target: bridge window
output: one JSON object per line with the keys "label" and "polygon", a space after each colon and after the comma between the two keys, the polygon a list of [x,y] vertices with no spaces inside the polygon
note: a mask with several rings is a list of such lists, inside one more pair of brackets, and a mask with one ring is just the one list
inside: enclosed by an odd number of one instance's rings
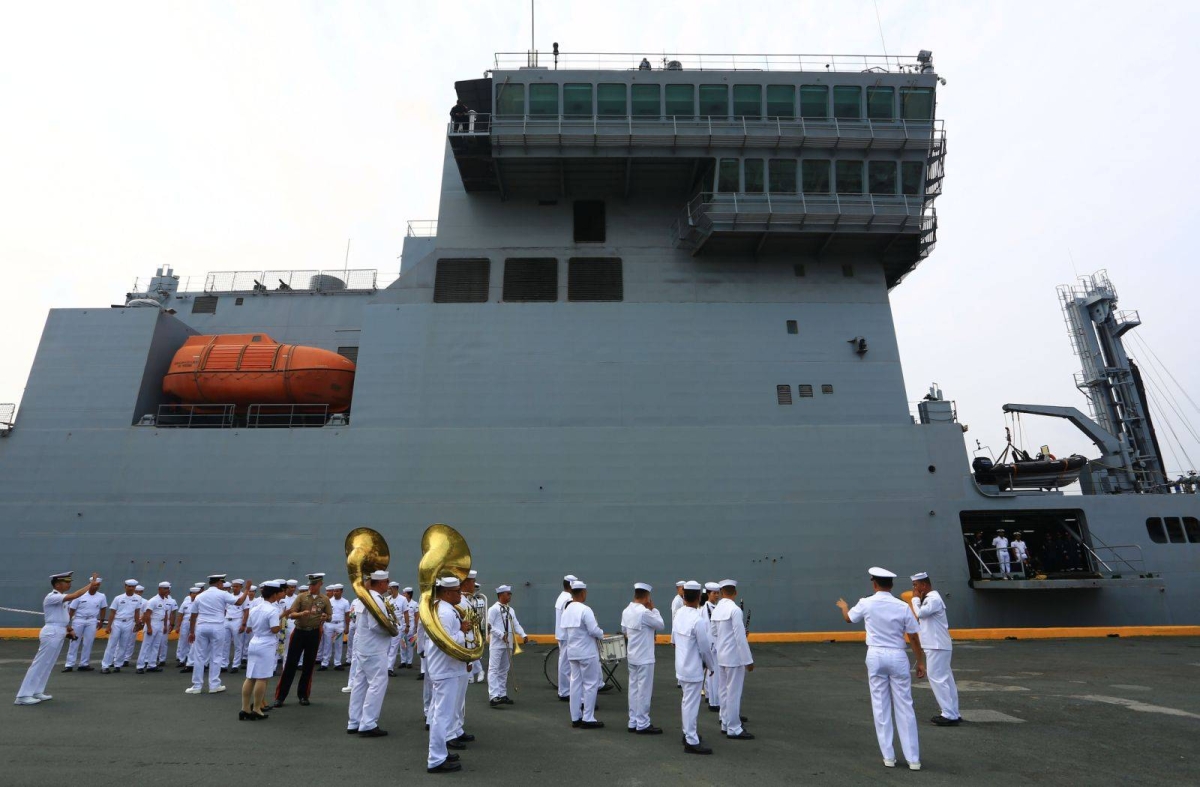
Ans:
{"label": "bridge window", "polygon": [[574,242],[579,243],[590,242],[601,243],[605,242],[606,238],[605,204],[603,200],[576,200],[574,204]]}
{"label": "bridge window", "polygon": [[701,117],[711,117],[726,118],[729,113],[729,93],[727,85],[710,85],[699,85],[699,108]]}
{"label": "bridge window", "polygon": [[666,116],[692,119],[695,114],[695,89],[693,85],[672,84],[665,87]]}
{"label": "bridge window", "polygon": [[631,93],[632,115],[642,117],[657,117],[661,114],[660,97],[660,85],[636,84],[631,86]]}
{"label": "bridge window", "polygon": [[1186,543],[1186,540],[1181,519],[1178,517],[1165,517],[1164,522],[1166,529],[1168,538],[1171,543]]}
{"label": "bridge window", "polygon": [[438,259],[436,269],[434,291],[434,303],[464,303],[487,302],[490,271],[490,259]]}
{"label": "bridge window", "polygon": [[1200,520],[1193,517],[1183,517],[1183,523],[1186,534],[1189,541],[1194,544],[1200,544]]}
{"label": "bridge window", "polygon": [[748,158],[744,160],[744,186],[743,191],[749,193],[762,193],[764,190],[764,160],[760,158]]}
{"label": "bridge window", "polygon": [[740,186],[739,179],[739,160],[735,158],[726,158],[720,160],[718,172],[717,192],[730,193],[739,191]]}
{"label": "bridge window", "polygon": [[1146,519],[1146,524],[1147,532],[1152,542],[1160,544],[1167,543],[1167,538],[1163,525],[1162,518],[1158,517],[1155,517]]}
{"label": "bridge window", "polygon": [[762,115],[762,85],[734,85],[733,90],[733,113],[735,117],[743,116],[749,119],[760,119]]}
{"label": "bridge window", "polygon": [[620,258],[570,258],[568,266],[568,301],[623,301],[623,279],[622,262]]}
{"label": "bridge window", "polygon": [[604,84],[597,85],[597,114],[601,116],[623,116],[627,115],[626,92],[626,84]]}
{"label": "bridge window", "polygon": [[585,117],[589,118],[593,116],[593,86],[589,83],[568,83],[563,85],[563,111],[564,117]]}
{"label": "bridge window", "polygon": [[772,118],[791,119],[795,118],[795,88],[791,85],[768,85],[766,89],[767,110],[767,116]]}
{"label": "bridge window", "polygon": [[819,160],[807,159],[802,161],[802,180],[803,192],[807,194],[830,194],[831,180],[831,162],[827,160]]}
{"label": "bridge window", "polygon": [[863,161],[838,160],[836,166],[836,189],[838,194],[863,194]]}
{"label": "bridge window", "polygon": [[902,116],[904,120],[929,120],[933,119],[934,99],[934,88],[901,88],[900,95]]}
{"label": "bridge window", "polygon": [[496,110],[498,115],[505,116],[523,116],[525,112],[525,85],[509,83],[497,85],[497,93]]}
{"label": "bridge window", "polygon": [[802,118],[825,119],[829,118],[829,87],[824,85],[801,85],[800,90],[800,106]]}
{"label": "bridge window", "polygon": [[862,89],[857,86],[835,86],[833,90],[833,113],[835,118],[840,119],[859,120],[863,117],[861,103],[862,95]]}
{"label": "bridge window", "polygon": [[895,106],[895,92],[893,87],[868,87],[866,93],[868,118],[874,120],[892,120],[896,119]]}
{"label": "bridge window", "polygon": [[921,186],[923,178],[923,163],[918,161],[907,161],[901,163],[901,181],[902,193],[906,195],[919,195],[921,192]]}
{"label": "bridge window", "polygon": [[769,189],[771,193],[782,194],[795,194],[797,190],[797,162],[793,159],[769,159]]}
{"label": "bridge window", "polygon": [[874,195],[895,195],[897,191],[897,178],[896,163],[892,161],[869,161],[868,166],[868,178],[870,193]]}
{"label": "bridge window", "polygon": [[530,116],[557,117],[559,113],[558,84],[531,84],[529,94],[529,112]]}

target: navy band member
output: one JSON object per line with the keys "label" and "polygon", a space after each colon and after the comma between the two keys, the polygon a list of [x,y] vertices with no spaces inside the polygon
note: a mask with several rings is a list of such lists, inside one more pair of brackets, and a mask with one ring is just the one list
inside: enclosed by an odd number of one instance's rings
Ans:
{"label": "navy band member", "polygon": [[[372,614],[364,614],[358,619],[354,647],[351,689],[347,732],[362,737],[381,737],[389,734],[377,726],[388,683],[388,654],[392,636]],[[396,626],[397,618],[393,604],[386,596],[389,576],[387,571],[377,570],[370,575],[368,592],[378,606]]]}
{"label": "navy band member", "polygon": [[50,676],[65,640],[75,636],[71,627],[67,605],[87,592],[94,592],[98,587],[98,575],[93,573],[88,584],[73,593],[69,593],[73,572],[64,572],[50,575],[52,590],[43,601],[45,623],[39,634],[39,648],[18,691],[14,705],[34,705],[53,698],[44,692]]}
{"label": "navy band member", "polygon": [[960,722],[958,694],[951,667],[952,645],[949,629],[946,605],[938,592],[934,589],[926,571],[910,576],[913,586],[912,609],[918,620],[921,644],[926,656],[927,675],[930,686],[942,712],[930,720],[937,726],[957,726]]}
{"label": "navy band member", "polygon": [[489,645],[489,661],[487,673],[489,692],[489,706],[498,707],[514,703],[507,695],[507,686],[513,652],[517,640],[525,644],[530,641],[511,606],[512,587],[508,585],[500,585],[495,589],[497,600],[488,611]]}
{"label": "navy band member", "polygon": [[701,588],[698,582],[689,582],[684,585],[683,605],[676,615],[671,636],[675,649],[675,668],[677,680],[683,691],[681,706],[684,752],[703,755],[712,754],[711,748],[703,744],[697,732],[697,717],[699,709],[701,691],[706,674],[717,669],[713,657],[713,649],[709,639],[709,625],[699,612]]}
{"label": "navy band member", "polygon": [[740,715],[741,700],[745,674],[753,671],[754,665],[744,624],[743,610],[735,603],[737,592],[737,581],[730,579],[719,581],[721,599],[711,614],[716,637],[715,648],[718,668],[719,690],[721,696],[720,717],[722,730],[729,739],[740,740],[754,739],[753,735],[742,728],[745,717]]}
{"label": "navy band member", "polygon": [[662,729],[652,725],[650,715],[655,663],[655,635],[666,627],[659,611],[655,609],[651,595],[652,587],[645,583],[635,583],[633,600],[622,613],[621,628],[627,640],[629,731],[641,734],[662,734]]}
{"label": "navy band member", "polygon": [[[427,771],[432,773],[461,770],[458,753],[447,752],[448,748],[461,750],[466,748],[466,743],[451,739],[451,727],[454,723],[460,683],[465,684],[469,676],[468,665],[456,660],[429,641],[424,644],[423,663],[426,668],[426,683],[430,689],[430,702],[427,717],[429,733],[427,760]],[[462,620],[455,608],[462,600],[460,581],[454,577],[437,579],[434,591],[437,599],[436,613],[445,632],[459,645],[465,645],[465,634],[470,625]]]}
{"label": "navy band member", "polygon": [[590,729],[603,727],[604,723],[596,720],[594,715],[597,693],[602,682],[598,648],[603,632],[598,625],[593,611],[586,605],[587,585],[578,580],[571,583],[571,601],[564,606],[561,618],[561,625],[570,666],[569,701],[572,726]]}

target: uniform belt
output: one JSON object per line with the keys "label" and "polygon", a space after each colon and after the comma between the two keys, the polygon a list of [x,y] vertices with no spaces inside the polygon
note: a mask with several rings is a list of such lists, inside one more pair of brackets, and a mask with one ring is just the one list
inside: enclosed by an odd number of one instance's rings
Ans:
{"label": "uniform belt", "polygon": [[882,649],[887,650],[891,650],[904,651],[905,647],[884,646],[878,645],[868,645],[868,650],[874,649],[878,650]]}

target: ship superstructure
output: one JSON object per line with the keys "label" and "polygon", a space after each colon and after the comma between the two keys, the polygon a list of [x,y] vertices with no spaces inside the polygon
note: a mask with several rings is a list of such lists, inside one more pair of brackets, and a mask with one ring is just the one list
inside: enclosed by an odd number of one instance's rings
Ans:
{"label": "ship superstructure", "polygon": [[[213,570],[280,575],[338,568],[347,531],[365,525],[385,534],[398,568],[417,565],[420,535],[430,522],[449,522],[469,539],[484,583],[513,584],[530,631],[549,631],[563,573],[585,577],[598,614],[615,623],[631,582],[738,577],[759,631],[825,630],[837,623],[824,599],[833,581],[851,591],[867,564],[931,572],[962,626],[1194,623],[1200,615],[1200,498],[1149,480],[1157,452],[1111,344],[1083,382],[1093,393],[1093,419],[1129,462],[1088,469],[1083,496],[982,481],[972,474],[953,404],[935,389],[913,417],[908,406],[888,295],[933,249],[947,138],[935,111],[940,78],[927,51],[914,58],[850,58],[599,55],[497,61],[485,77],[455,84],[469,113],[448,124],[438,220],[409,226],[399,279],[382,283],[373,271],[261,271],[215,274],[188,284],[164,269],[117,308],[52,310],[15,427],[0,444],[0,521],[7,595],[23,607],[35,603],[45,563],[98,566],[103,573],[191,581]],[[162,379],[189,337],[231,335],[333,351],[356,363],[350,412],[272,411],[268,419],[167,396]],[[992,532],[1020,530],[1051,565],[1003,577],[989,548]],[[1081,310],[1096,326],[1107,316]]]}

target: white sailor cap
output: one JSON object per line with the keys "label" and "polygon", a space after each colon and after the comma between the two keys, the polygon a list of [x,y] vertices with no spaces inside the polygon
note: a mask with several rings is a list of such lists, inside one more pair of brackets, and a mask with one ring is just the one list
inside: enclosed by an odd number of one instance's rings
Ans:
{"label": "white sailor cap", "polygon": [[103,581],[102,577],[97,576],[94,581],[98,584],[102,583]]}
{"label": "white sailor cap", "polygon": [[245,584],[245,580],[240,578],[237,578],[232,580],[232,584],[237,585],[241,585]]}
{"label": "white sailor cap", "polygon": [[587,585],[583,582],[579,580],[571,581],[571,590],[583,590],[587,588]]}
{"label": "white sailor cap", "polygon": [[399,588],[400,586],[398,582],[396,581],[392,581],[390,582],[389,583],[389,588]]}
{"label": "white sailor cap", "polygon": [[704,584],[704,589],[707,591],[720,591],[720,586],[717,582],[709,581]]}
{"label": "white sailor cap", "polygon": [[702,585],[698,581],[692,580],[684,582],[683,588],[687,591],[698,591],[702,589]]}
{"label": "white sailor cap", "polygon": [[[343,590],[344,586],[340,583],[336,583],[327,586],[327,590],[334,591]],[[371,576],[374,578],[374,575]]]}
{"label": "white sailor cap", "polygon": [[894,578],[898,575],[881,567],[874,566],[869,568],[868,572],[871,577],[878,578]]}
{"label": "white sailor cap", "polygon": [[232,588],[232,584],[228,582],[224,582],[221,586],[222,588],[227,590]]}
{"label": "white sailor cap", "polygon": [[128,579],[124,581],[124,585],[128,587],[133,587],[138,584],[136,579]]}
{"label": "white sailor cap", "polygon": [[568,574],[563,577],[564,582],[571,582],[578,581],[578,577],[572,574]]}
{"label": "white sailor cap", "polygon": [[458,588],[461,584],[457,577],[450,576],[448,577],[442,577],[436,580],[436,586],[440,588]]}
{"label": "white sailor cap", "polygon": [[144,586],[140,584],[139,584],[134,587],[137,592],[141,592],[145,590]]}
{"label": "white sailor cap", "polygon": [[323,573],[311,573],[307,574],[307,578],[308,584],[315,584],[323,581],[325,574]]}
{"label": "white sailor cap", "polygon": [[499,585],[495,590],[495,593],[498,595],[504,593],[511,593],[512,589],[510,585]]}
{"label": "white sailor cap", "polygon": [[652,591],[652,586],[646,583],[638,582],[633,585],[635,590],[650,592]]}
{"label": "white sailor cap", "polygon": [[413,592],[413,588],[411,587],[404,587],[402,590],[403,593],[411,593]]}
{"label": "white sailor cap", "polygon": [[680,580],[675,583],[675,587],[679,588],[683,587],[687,584],[685,580]]}
{"label": "white sailor cap", "polygon": [[[210,574],[207,578],[210,583],[216,581],[221,581],[225,579],[227,575],[222,573],[220,574]],[[126,583],[127,585],[132,583],[136,585],[136,582],[132,580],[127,580]]]}
{"label": "white sailor cap", "polygon": [[919,572],[910,576],[910,581],[928,580],[929,576],[927,572]]}
{"label": "white sailor cap", "polygon": [[202,591],[201,587],[197,585],[193,585],[193,586],[189,588],[189,593],[198,593]]}
{"label": "white sailor cap", "polygon": [[280,580],[268,580],[263,583],[262,587],[265,589],[280,589],[282,585]]}
{"label": "white sailor cap", "polygon": [[737,587],[739,583],[735,580],[731,579],[723,579],[718,582],[719,588],[732,587]]}
{"label": "white sailor cap", "polygon": [[470,570],[468,573],[467,579],[477,579],[479,573],[475,570]]}
{"label": "white sailor cap", "polygon": [[390,578],[389,573],[385,570],[380,569],[375,571],[371,573],[370,577],[369,577],[371,581],[376,581],[387,580]]}
{"label": "white sailor cap", "polygon": [[161,589],[170,589],[172,584],[168,581],[164,581],[159,583],[158,588]]}
{"label": "white sailor cap", "polygon": [[250,592],[252,593],[257,591],[259,586],[251,584],[250,588]]}
{"label": "white sailor cap", "polygon": [[289,579],[286,581],[286,585],[293,588],[297,587],[299,583],[296,579]]}

